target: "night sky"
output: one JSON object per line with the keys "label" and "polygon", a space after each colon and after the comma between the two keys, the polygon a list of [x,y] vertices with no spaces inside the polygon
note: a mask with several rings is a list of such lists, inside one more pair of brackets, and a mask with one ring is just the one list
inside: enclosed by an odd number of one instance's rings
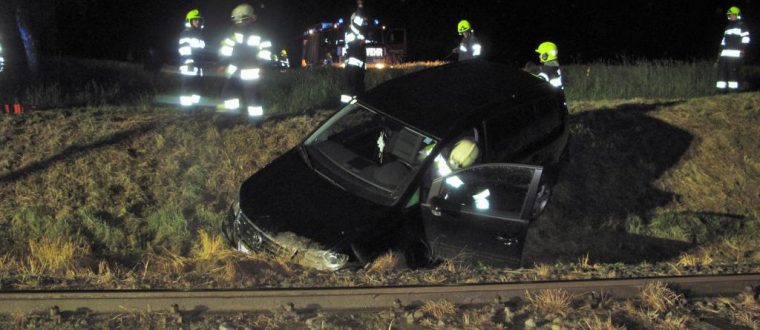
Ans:
{"label": "night sky", "polygon": [[[409,42],[408,60],[432,60],[444,58],[457,43],[456,24],[461,19],[468,18],[485,47],[485,56],[491,60],[519,65],[537,57],[533,51],[540,42],[550,39],[559,45],[561,62],[573,63],[626,58],[669,59],[685,60],[715,58],[726,21],[725,12],[730,5],[739,6],[755,40],[760,39],[758,13],[760,6],[750,0],[728,1],[661,0],[657,1],[522,1],[518,0],[462,1],[365,0],[368,16],[379,18],[385,25],[406,28]],[[198,1],[154,0],[150,1],[102,0],[34,0],[23,2],[33,14],[43,54],[122,60],[130,53],[138,61],[149,47],[160,50],[168,61],[176,60],[176,38],[183,27],[185,12],[197,6],[206,18],[207,43],[215,47],[229,25],[229,12],[240,1],[218,0]],[[307,0],[265,0],[258,24],[273,40],[277,48],[287,48],[296,58],[300,52],[300,37],[307,26],[322,22],[335,22],[339,17],[348,17],[355,7],[354,0],[329,1]],[[1,0],[5,5],[0,10],[0,24],[6,44],[13,46],[15,27],[11,18],[14,0]],[[758,56],[750,49],[749,60],[755,63]],[[249,2],[259,8],[262,0]]]}

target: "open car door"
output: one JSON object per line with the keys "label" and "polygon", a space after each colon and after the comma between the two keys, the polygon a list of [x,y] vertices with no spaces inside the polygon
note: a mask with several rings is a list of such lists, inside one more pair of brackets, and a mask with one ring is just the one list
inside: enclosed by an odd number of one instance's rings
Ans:
{"label": "open car door", "polygon": [[529,223],[532,219],[543,168],[538,166],[514,164],[483,164],[460,170],[434,180],[426,199],[422,205],[422,215],[426,237],[432,258],[462,258],[467,262],[476,263],[480,262],[497,266],[508,265],[512,266],[520,263],[523,245]]}

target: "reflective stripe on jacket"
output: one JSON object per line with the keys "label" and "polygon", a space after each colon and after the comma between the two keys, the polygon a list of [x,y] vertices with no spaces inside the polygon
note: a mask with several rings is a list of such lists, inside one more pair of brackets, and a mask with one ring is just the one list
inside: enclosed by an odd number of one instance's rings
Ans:
{"label": "reflective stripe on jacket", "polygon": [[731,57],[738,58],[742,57],[743,50],[745,49],[750,42],[750,32],[744,27],[744,23],[738,20],[729,23],[725,29],[723,38],[721,42],[721,57]]}
{"label": "reflective stripe on jacket", "polygon": [[480,56],[482,51],[482,47],[478,40],[474,35],[470,35],[469,39],[463,37],[458,48],[459,60],[466,60],[475,58]]}
{"label": "reflective stripe on jacket", "polygon": [[231,68],[259,68],[273,60],[273,54],[271,50],[272,45],[270,41],[266,40],[253,29],[247,29],[245,30],[237,30],[224,39],[219,50],[220,59],[224,63],[228,64],[228,75]]}

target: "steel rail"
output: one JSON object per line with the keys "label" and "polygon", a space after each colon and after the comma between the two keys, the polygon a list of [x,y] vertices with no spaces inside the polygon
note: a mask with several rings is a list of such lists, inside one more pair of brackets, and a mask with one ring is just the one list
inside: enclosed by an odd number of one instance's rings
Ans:
{"label": "steel rail", "polygon": [[240,312],[269,311],[292,305],[295,309],[337,311],[385,309],[400,305],[418,305],[430,300],[445,299],[458,305],[474,305],[491,303],[498,299],[505,300],[515,297],[523,297],[529,291],[561,289],[574,294],[599,293],[603,292],[614,298],[629,298],[637,296],[645,283],[662,282],[690,296],[712,296],[737,294],[749,287],[756,288],[760,283],[760,274],[740,275],[667,277],[514,283],[422,286],[347,288],[277,289],[243,290],[224,290],[100,291],[58,291],[0,292],[0,314],[41,312],[49,310],[55,306],[61,311],[87,311],[93,313],[155,312],[170,310],[175,303],[182,310],[199,310],[215,312]]}

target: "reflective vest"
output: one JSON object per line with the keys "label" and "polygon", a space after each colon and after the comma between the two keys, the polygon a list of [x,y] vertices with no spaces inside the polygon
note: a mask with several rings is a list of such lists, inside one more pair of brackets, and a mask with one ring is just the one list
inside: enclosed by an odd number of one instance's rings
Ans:
{"label": "reflective vest", "polygon": [[744,50],[750,42],[750,33],[744,26],[744,22],[737,20],[729,23],[724,32],[724,36],[721,43],[721,51],[720,56],[726,58],[741,58]]}
{"label": "reflective vest", "polygon": [[3,51],[1,43],[0,46],[0,72],[4,71],[5,60],[3,56]]}
{"label": "reflective vest", "polygon": [[249,28],[244,28],[235,31],[223,40],[219,53],[221,61],[227,65],[226,72],[229,78],[240,71],[240,78],[244,80],[258,80],[261,66],[271,65],[273,59],[273,55],[271,51],[272,44],[253,29]]}
{"label": "reflective vest", "polygon": [[344,36],[346,51],[346,65],[354,66],[364,68],[366,60],[365,27],[364,27],[367,22],[363,15],[363,11],[360,7],[356,12],[352,14],[352,15]]}
{"label": "reflective vest", "polygon": [[540,69],[540,71],[537,75],[538,77],[543,79],[548,82],[553,86],[564,90],[562,79],[561,72],[558,61],[553,60],[543,63]]}
{"label": "reflective vest", "polygon": [[459,60],[466,60],[475,58],[480,56],[481,54],[482,47],[477,38],[472,33],[469,38],[463,37],[458,48]]}
{"label": "reflective vest", "polygon": [[202,72],[198,66],[202,59],[205,43],[200,29],[190,27],[192,28],[187,28],[180,34],[178,51],[181,59],[180,73],[183,75],[194,76],[198,76],[202,75]]}

